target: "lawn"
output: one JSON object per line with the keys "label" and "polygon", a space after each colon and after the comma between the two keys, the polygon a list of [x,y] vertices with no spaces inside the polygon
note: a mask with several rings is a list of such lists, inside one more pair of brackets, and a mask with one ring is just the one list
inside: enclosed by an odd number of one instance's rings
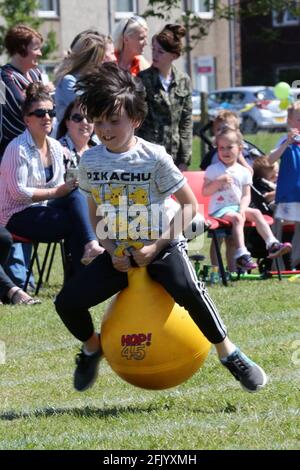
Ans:
{"label": "lawn", "polygon": [[[0,306],[0,350],[6,348],[6,362],[0,365],[0,449],[122,449],[176,450],[184,449],[299,449],[300,436],[299,401],[300,354],[299,317],[299,279],[295,282],[272,280],[235,282],[226,288],[220,285],[207,286],[229,329],[230,337],[248,354],[263,366],[269,376],[269,383],[264,390],[256,394],[245,393],[225,368],[219,365],[215,352],[211,352],[204,365],[191,379],[176,388],[162,391],[148,391],[136,388],[121,380],[110,368],[106,361],[102,362],[98,379],[93,388],[81,394],[73,390],[72,383],[74,360],[79,344],[67,331],[54,311],[53,299],[61,284],[62,276],[60,259],[57,255],[48,288],[42,289],[40,296],[43,304],[36,306]],[[92,313],[96,326],[100,323],[105,306],[94,307]],[[207,241],[203,251],[207,253]]]}

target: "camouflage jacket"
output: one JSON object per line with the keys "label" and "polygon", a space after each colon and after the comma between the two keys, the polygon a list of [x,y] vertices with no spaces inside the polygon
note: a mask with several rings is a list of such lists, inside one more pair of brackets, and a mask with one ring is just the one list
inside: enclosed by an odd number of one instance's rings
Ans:
{"label": "camouflage jacket", "polygon": [[146,89],[147,97],[148,113],[145,120],[142,125],[137,131],[137,135],[151,142],[164,146],[169,154],[171,154],[176,165],[182,163],[189,164],[191,158],[192,144],[192,104],[190,79],[187,74],[179,72],[174,66],[172,67],[173,77],[168,93],[165,91],[160,80],[158,70],[151,66],[151,67],[139,73],[139,77],[141,78]]}

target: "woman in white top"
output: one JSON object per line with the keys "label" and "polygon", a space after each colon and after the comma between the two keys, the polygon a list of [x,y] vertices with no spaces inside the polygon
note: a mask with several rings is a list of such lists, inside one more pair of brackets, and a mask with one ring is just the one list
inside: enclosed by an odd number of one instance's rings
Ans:
{"label": "woman in white top", "polygon": [[66,240],[72,256],[72,263],[74,271],[79,269],[81,259],[90,259],[103,252],[90,225],[86,202],[84,198],[77,189],[78,182],[76,178],[64,183],[63,151],[60,143],[47,136],[51,131],[53,118],[55,114],[52,98],[43,84],[36,83],[29,85],[23,107],[24,121],[27,127],[26,131],[11,142],[8,146],[4,154],[1,166],[0,183],[0,224],[4,226],[11,232],[24,237],[43,242],[55,241],[62,238]]}

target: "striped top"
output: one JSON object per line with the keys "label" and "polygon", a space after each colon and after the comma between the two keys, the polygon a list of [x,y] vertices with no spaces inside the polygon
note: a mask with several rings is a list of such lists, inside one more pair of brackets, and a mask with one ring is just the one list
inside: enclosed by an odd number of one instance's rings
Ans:
{"label": "striped top", "polygon": [[44,168],[40,154],[29,131],[26,129],[24,133],[12,140],[8,146],[4,154],[1,165],[0,180],[0,225],[5,226],[8,222],[12,215],[25,209],[34,204],[43,204],[43,202],[33,203],[31,199],[36,188],[52,188],[64,183],[63,149],[59,142],[52,138],[47,137],[49,146],[53,170],[53,176],[51,180],[47,182]]}
{"label": "striped top", "polygon": [[10,64],[5,64],[1,69],[0,103],[0,122],[1,128],[0,161],[4,153],[5,148],[12,139],[24,132],[25,128],[21,108],[23,102],[25,98],[26,90],[29,84],[33,82],[42,81],[41,71],[38,68],[29,70],[30,79],[23,75],[20,71]]}

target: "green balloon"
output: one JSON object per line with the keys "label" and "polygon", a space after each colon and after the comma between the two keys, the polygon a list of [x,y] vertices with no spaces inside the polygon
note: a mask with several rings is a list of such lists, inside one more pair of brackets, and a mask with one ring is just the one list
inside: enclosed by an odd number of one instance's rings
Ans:
{"label": "green balloon", "polygon": [[279,106],[280,109],[285,110],[289,107],[289,103],[290,104],[288,99],[283,99],[285,100],[281,100]]}
{"label": "green balloon", "polygon": [[276,97],[280,100],[284,100],[288,99],[290,92],[291,89],[289,84],[285,82],[279,82],[274,88],[274,93]]}

